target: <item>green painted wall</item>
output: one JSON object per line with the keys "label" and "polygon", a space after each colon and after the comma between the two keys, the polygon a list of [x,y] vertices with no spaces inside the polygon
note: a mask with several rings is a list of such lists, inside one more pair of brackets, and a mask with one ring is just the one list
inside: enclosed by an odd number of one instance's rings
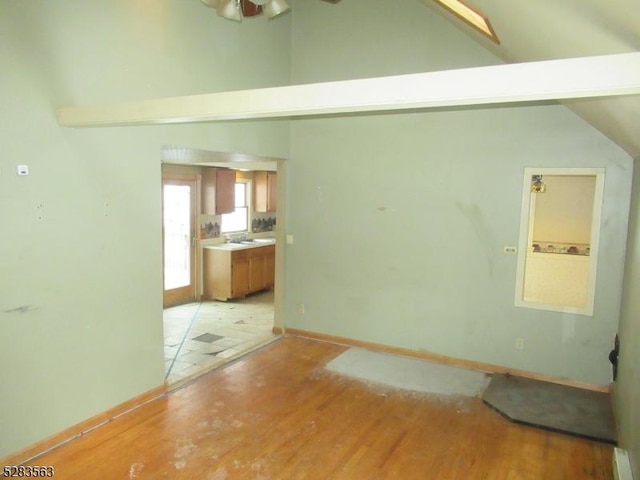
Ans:
{"label": "green painted wall", "polygon": [[[289,80],[290,18],[269,22],[262,18],[239,25],[222,19],[196,0],[59,0],[0,1],[0,9],[0,279],[0,421],[0,458],[162,384],[163,380],[161,275],[160,150],[165,145],[279,156],[288,155],[289,130],[286,121],[78,130],[60,128],[55,121],[55,109],[61,106],[189,94],[287,84]],[[16,176],[16,164],[28,164],[32,172],[26,177]]]}
{"label": "green painted wall", "polygon": [[[605,385],[612,376],[607,356],[618,324],[632,164],[627,154],[563,106],[548,104],[535,106],[438,110],[427,112],[294,120],[291,129],[291,156],[288,163],[288,196],[287,233],[294,235],[295,243],[287,248],[285,303],[286,326],[417,350],[426,351]],[[497,59],[417,1],[399,0],[391,12],[383,0],[351,1],[333,7],[322,2],[298,2],[292,27],[292,81],[330,80],[423,71],[500,63]],[[593,318],[514,307],[516,256],[503,255],[503,245],[518,245],[523,168],[532,166],[599,167],[607,168],[595,310]],[[524,337],[525,351],[514,350],[515,337]],[[304,303],[305,313],[300,315],[298,305]]]}
{"label": "green painted wall", "polygon": [[[298,120],[290,127],[286,120],[171,126],[78,130],[59,128],[55,121],[55,108],[68,105],[191,94],[287,84],[291,74],[296,83],[495,64],[499,61],[417,1],[399,0],[392,10],[380,0],[352,0],[333,5],[319,1],[296,1],[293,14],[276,20],[254,19],[240,25],[223,20],[194,0],[48,0],[0,1],[0,138],[0,330],[5,341],[0,353],[0,456],[8,454],[157,386],[163,382],[160,259],[160,149],[162,144],[290,158],[287,174],[287,222],[296,242],[287,248],[284,316],[289,326],[451,355],[606,384],[610,371],[606,358],[618,320],[632,161],[612,143],[561,106],[547,105]],[[532,166],[607,166],[607,174],[596,314],[591,318],[513,308],[515,257],[502,255],[502,245],[517,245],[522,168]],[[633,370],[619,386],[621,417],[628,421],[627,444],[633,445],[629,428],[637,422],[630,406],[637,393]],[[24,163],[32,167],[29,177],[15,176],[15,165]],[[525,352],[512,349],[515,336],[525,337]],[[638,314],[627,294],[625,319]],[[298,316],[298,303],[305,303],[305,315]]]}
{"label": "green painted wall", "polygon": [[640,479],[640,300],[637,295],[640,290],[640,159],[636,159],[634,173],[633,190],[631,204],[631,212],[629,218],[629,228],[621,322],[619,331],[620,339],[619,376],[614,389],[621,447],[629,452],[635,479]]}

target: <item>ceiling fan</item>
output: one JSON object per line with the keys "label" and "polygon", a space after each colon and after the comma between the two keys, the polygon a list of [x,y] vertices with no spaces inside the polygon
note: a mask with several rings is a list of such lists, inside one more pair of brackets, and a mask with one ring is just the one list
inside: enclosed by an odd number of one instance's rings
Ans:
{"label": "ceiling fan", "polygon": [[[217,14],[227,19],[241,22],[244,17],[253,17],[258,16],[264,13],[269,19],[273,18],[290,10],[290,7],[285,0],[200,0],[204,5],[216,9]],[[321,0],[329,3],[336,4],[341,0]]]}

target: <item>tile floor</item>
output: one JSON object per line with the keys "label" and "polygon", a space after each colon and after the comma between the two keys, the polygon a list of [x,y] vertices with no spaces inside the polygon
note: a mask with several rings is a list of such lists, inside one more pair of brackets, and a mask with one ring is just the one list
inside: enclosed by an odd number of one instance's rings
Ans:
{"label": "tile floor", "polygon": [[165,378],[169,385],[180,384],[242,355],[276,338],[272,331],[274,319],[273,298],[273,290],[252,294],[242,300],[225,302],[207,301],[176,306],[165,309],[163,314],[164,332]]}

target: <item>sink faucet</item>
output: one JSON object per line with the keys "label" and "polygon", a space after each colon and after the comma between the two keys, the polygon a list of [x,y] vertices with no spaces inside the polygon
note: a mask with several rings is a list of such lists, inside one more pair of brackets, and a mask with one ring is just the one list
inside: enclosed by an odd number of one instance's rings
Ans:
{"label": "sink faucet", "polygon": [[227,234],[229,235],[225,235],[225,242],[228,243],[240,243],[244,242],[248,240],[248,236],[245,234],[238,235],[234,236],[235,235]]}

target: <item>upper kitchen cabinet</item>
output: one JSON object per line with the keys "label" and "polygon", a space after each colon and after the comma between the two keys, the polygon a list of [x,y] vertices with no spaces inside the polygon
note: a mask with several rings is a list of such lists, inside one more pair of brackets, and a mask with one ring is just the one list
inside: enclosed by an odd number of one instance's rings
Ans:
{"label": "upper kitchen cabinet", "polygon": [[202,214],[211,215],[217,215],[231,213],[235,210],[235,200],[234,195],[236,178],[236,174],[235,170],[223,168],[203,168],[202,179]]}
{"label": "upper kitchen cabinet", "polygon": [[253,194],[254,202],[254,210],[257,212],[275,212],[277,208],[277,172],[257,171],[254,174],[254,182],[253,180],[254,190]]}

